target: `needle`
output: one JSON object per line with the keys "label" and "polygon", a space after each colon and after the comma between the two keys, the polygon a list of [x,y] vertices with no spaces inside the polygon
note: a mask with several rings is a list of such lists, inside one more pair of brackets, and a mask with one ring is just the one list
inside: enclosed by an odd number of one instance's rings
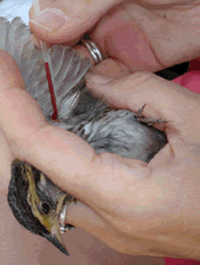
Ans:
{"label": "needle", "polygon": [[[57,108],[56,99],[55,95],[54,90],[55,85],[54,78],[51,74],[53,71],[51,70],[53,70],[51,66],[51,60],[47,47],[46,42],[40,40],[40,44],[42,49],[42,52],[44,60],[46,75],[48,83],[51,100],[53,109],[53,113],[51,117],[53,121],[57,119],[58,112]],[[35,14],[39,14],[40,13],[40,9],[39,0],[33,0]]]}

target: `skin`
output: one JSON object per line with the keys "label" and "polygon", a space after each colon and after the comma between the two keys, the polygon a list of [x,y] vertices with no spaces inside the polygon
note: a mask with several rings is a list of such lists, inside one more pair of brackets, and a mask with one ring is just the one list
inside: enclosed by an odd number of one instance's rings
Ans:
{"label": "skin", "polygon": [[[81,201],[77,205],[71,204],[66,221],[88,232],[119,252],[134,255],[145,255],[161,257],[191,258],[200,259],[199,252],[200,207],[199,184],[199,167],[200,149],[199,145],[200,127],[198,122],[200,107],[200,96],[189,91],[175,84],[157,77],[151,73],[139,72],[132,75],[105,83],[105,78],[103,84],[96,84],[97,79],[95,74],[88,75],[87,85],[101,97],[105,97],[111,105],[121,108],[126,108],[134,111],[140,108],[145,102],[145,98],[149,99],[143,114],[148,118],[160,118],[170,121],[161,128],[166,132],[169,142],[152,160],[149,164],[140,161],[122,158],[116,155],[104,153],[98,156],[88,144],[72,133],[51,126],[46,123],[43,115],[37,104],[24,89],[24,84],[15,63],[9,55],[1,50],[0,55],[0,124],[6,152],[1,148],[1,154],[5,156],[5,161],[11,162],[13,157],[17,157],[32,164],[44,172],[59,186]],[[10,172],[10,166],[8,162],[0,168],[1,178],[5,186],[1,186],[1,191],[6,193],[9,177],[5,172]]]}
{"label": "skin", "polygon": [[[147,70],[152,72],[199,56],[199,1],[147,1],[132,3],[125,1],[44,1],[40,2],[42,10],[50,7],[59,8],[70,18],[59,30],[53,31],[46,30],[31,20],[30,26],[35,35],[36,43],[40,37],[50,43],[63,43],[73,46],[88,57],[87,49],[76,45],[85,31],[89,31],[91,39],[95,41],[108,58],[94,68],[93,73],[87,74],[87,86],[97,95],[107,100],[112,106],[136,111],[149,100],[143,114],[148,118],[158,118],[170,121],[158,127],[166,132],[169,142],[148,165],[136,160],[125,159],[118,156],[104,153],[98,156],[86,142],[71,133],[49,126],[35,101],[26,93],[23,81],[15,63],[6,53],[0,52],[0,130],[3,146],[1,153],[5,166],[0,168],[1,180],[1,191],[6,193],[10,174],[10,163],[14,157],[25,160],[43,171],[59,186],[77,198],[81,202],[70,205],[66,221],[90,233],[116,250],[127,254],[152,256],[200,259],[199,250],[200,207],[199,198],[199,160],[200,156],[199,137],[200,126],[198,122],[200,107],[200,96],[172,83],[159,78],[148,72],[134,72],[138,70]],[[30,18],[34,18],[34,9],[30,10]],[[128,53],[124,53],[124,44]],[[113,29],[113,25],[119,25]]]}

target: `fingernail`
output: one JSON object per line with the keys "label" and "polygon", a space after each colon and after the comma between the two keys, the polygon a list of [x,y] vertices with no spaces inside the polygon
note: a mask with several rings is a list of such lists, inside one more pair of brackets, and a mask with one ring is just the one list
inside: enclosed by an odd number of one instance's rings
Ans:
{"label": "fingernail", "polygon": [[49,31],[54,31],[62,27],[68,20],[68,18],[65,13],[58,9],[54,8],[50,8],[42,11],[36,16],[33,17],[33,19],[30,19],[31,22]]}
{"label": "fingernail", "polygon": [[86,81],[90,83],[99,84],[106,84],[114,79],[111,79],[113,78],[108,77],[98,74],[87,73],[85,77]]}

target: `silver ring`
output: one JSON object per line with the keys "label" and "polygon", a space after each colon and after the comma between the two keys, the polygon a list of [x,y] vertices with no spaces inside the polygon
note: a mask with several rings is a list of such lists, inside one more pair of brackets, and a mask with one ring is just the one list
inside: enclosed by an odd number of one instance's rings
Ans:
{"label": "silver ring", "polygon": [[65,233],[67,231],[75,229],[73,228],[75,227],[69,224],[65,224],[65,222],[67,211],[68,204],[66,203],[62,210],[60,214],[60,218],[59,227],[60,233]]}
{"label": "silver ring", "polygon": [[88,39],[86,40],[81,39],[83,40],[81,40],[83,44],[89,51],[93,58],[95,62],[95,64],[99,64],[102,60],[103,62],[103,57],[101,52],[95,43]]}

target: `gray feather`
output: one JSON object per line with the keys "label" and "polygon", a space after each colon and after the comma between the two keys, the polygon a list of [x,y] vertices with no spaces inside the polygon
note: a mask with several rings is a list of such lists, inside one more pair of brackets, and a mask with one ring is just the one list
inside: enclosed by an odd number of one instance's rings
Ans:
{"label": "gray feather", "polygon": [[10,24],[5,18],[0,18],[0,36],[4,36],[0,41],[0,47],[10,53],[17,62],[25,82],[27,91],[36,99],[45,115],[48,122],[56,126],[69,130],[78,135],[89,143],[95,149],[97,153],[106,152],[114,153],[125,157],[139,159],[148,162],[167,142],[166,137],[164,133],[139,121],[137,114],[126,110],[114,110],[98,99],[94,98],[90,92],[88,92],[85,86],[84,76],[90,67],[90,63],[88,59],[84,59],[72,49],[68,47],[63,47],[58,45],[54,46],[49,50],[51,59],[53,74],[55,82],[55,91],[58,110],[58,118],[59,122],[52,121],[51,116],[53,111],[46,77],[43,59],[42,52],[34,46],[30,31],[22,22],[19,18],[15,18]]}
{"label": "gray feather", "polygon": [[7,42],[7,35],[8,31],[9,23],[6,18],[2,17],[0,17],[0,27],[1,33],[0,37],[1,35],[0,40],[0,49],[5,50],[6,50]]}

